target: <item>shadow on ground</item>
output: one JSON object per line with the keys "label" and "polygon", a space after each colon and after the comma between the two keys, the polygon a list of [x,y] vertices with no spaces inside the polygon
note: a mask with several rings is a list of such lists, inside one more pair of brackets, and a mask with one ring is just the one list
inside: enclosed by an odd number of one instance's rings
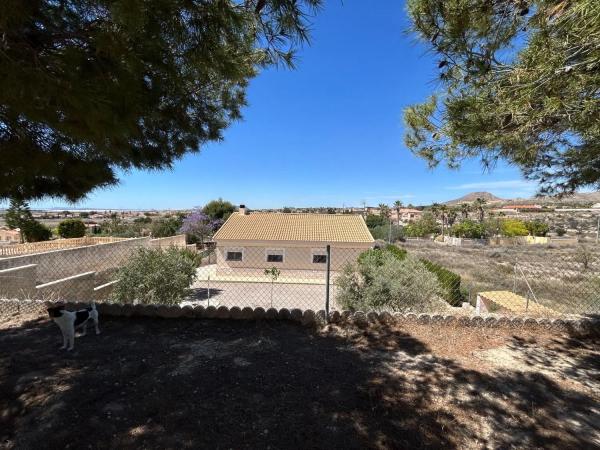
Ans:
{"label": "shadow on ground", "polygon": [[[481,368],[439,354],[413,333],[399,329],[340,330],[318,333],[289,323],[106,318],[101,336],[90,335],[77,339],[75,351],[69,355],[58,350],[60,335],[56,325],[40,319],[2,330],[0,337],[0,445],[9,448],[63,448],[68,443],[73,448],[308,448],[460,448],[499,447],[590,448],[598,444],[600,401],[586,390],[535,371]],[[571,352],[572,362],[586,370],[598,363],[588,356],[578,359],[577,345],[596,345],[557,337],[552,352]],[[517,336],[507,338],[508,346],[534,345]],[[528,363],[546,364],[540,354]]]}

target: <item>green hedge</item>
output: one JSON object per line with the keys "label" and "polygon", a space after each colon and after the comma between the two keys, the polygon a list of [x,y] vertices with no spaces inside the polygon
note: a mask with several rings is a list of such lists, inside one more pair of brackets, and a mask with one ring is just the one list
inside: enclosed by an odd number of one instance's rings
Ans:
{"label": "green hedge", "polygon": [[451,306],[460,306],[464,300],[464,296],[461,290],[461,276],[447,269],[440,265],[425,259],[421,259],[421,261],[428,270],[436,276],[442,288],[443,292],[442,296]]}
{"label": "green hedge", "polygon": [[391,253],[396,259],[401,260],[405,259],[407,255],[407,251],[392,244],[388,244],[383,248],[373,248],[361,253],[358,257],[358,262],[363,263],[369,254],[375,255],[378,261],[381,263],[383,259],[385,252]]}
{"label": "green hedge", "polygon": [[404,249],[391,244],[388,244],[384,249],[392,253],[397,259],[401,260],[405,259],[407,255],[407,251]]}

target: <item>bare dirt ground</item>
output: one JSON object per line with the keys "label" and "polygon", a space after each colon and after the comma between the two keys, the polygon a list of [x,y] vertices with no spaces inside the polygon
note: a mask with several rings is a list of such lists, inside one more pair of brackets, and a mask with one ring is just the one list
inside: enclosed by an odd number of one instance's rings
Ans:
{"label": "bare dirt ground", "polygon": [[437,244],[430,241],[412,241],[401,244],[410,254],[433,261],[462,276],[461,286],[468,294],[470,300],[473,305],[478,292],[486,291],[505,290],[513,292],[524,297],[533,292],[537,301],[543,305],[561,314],[600,314],[600,247],[593,245],[559,248],[548,246],[480,247],[459,247]]}
{"label": "bare dirt ground", "polygon": [[420,325],[348,329],[331,326],[318,332],[291,323],[107,318],[101,322],[103,334],[78,337],[74,353],[59,352],[60,330],[46,319],[33,316],[0,317],[0,447],[26,449],[51,448],[403,448],[599,448],[600,442],[600,339],[579,340],[565,335],[515,330],[493,330],[426,326]]}

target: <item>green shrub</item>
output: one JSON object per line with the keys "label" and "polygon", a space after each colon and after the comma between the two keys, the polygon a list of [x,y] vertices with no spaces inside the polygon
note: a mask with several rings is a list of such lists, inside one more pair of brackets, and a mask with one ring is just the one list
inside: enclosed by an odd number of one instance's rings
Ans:
{"label": "green shrub", "polygon": [[174,216],[170,217],[165,217],[152,222],[151,227],[151,231],[152,237],[156,238],[163,237],[168,237],[176,235],[179,231],[182,225],[183,219],[178,216]]}
{"label": "green shrub", "polygon": [[556,229],[556,234],[560,237],[564,236],[566,234],[566,230],[564,228],[560,227]]}
{"label": "green shrub", "polygon": [[112,300],[121,303],[132,303],[136,301],[143,304],[156,304],[175,305],[180,303],[189,292],[189,288],[195,279],[197,263],[190,250],[171,247],[165,250],[141,248],[130,258],[126,265],[119,269],[116,276],[118,281],[112,294]]}
{"label": "green shrub", "polygon": [[526,224],[522,221],[515,219],[507,219],[502,222],[501,227],[502,234],[507,237],[526,236],[529,234]]}
{"label": "green shrub", "polygon": [[52,231],[48,227],[41,223],[35,220],[28,220],[21,225],[21,230],[23,237],[26,242],[36,242],[45,241],[49,240],[52,236]]}
{"label": "green shrub", "polygon": [[[374,239],[380,239],[386,241],[390,238],[392,242],[400,241],[404,236],[404,227],[392,224],[388,224],[384,225],[380,225],[369,229]],[[390,225],[391,227],[391,233],[390,230]]]}
{"label": "green shrub", "polygon": [[525,223],[527,229],[529,233],[533,236],[546,236],[549,230],[549,225],[539,220],[532,220],[534,221],[529,221]]}
{"label": "green shrub", "polygon": [[405,236],[414,237],[423,237],[432,234],[436,234],[440,232],[440,227],[437,222],[435,218],[430,212],[424,213],[420,219],[414,222],[410,223],[404,228],[404,232]]}
{"label": "green shrub", "polygon": [[407,254],[406,250],[400,248],[396,246],[391,244],[387,244],[384,248],[374,248],[361,253],[358,257],[358,263],[364,263],[368,258],[374,263],[379,265],[383,264],[384,257],[389,254],[397,259],[401,260],[405,258]]}
{"label": "green shrub", "polygon": [[85,236],[86,230],[85,224],[79,219],[65,219],[59,223],[57,230],[59,235],[63,238],[77,238]]}
{"label": "green shrub", "polygon": [[388,244],[387,246],[386,244],[385,250],[393,254],[397,259],[401,260],[405,259],[407,255],[407,251],[404,249],[396,246],[392,244]]}
{"label": "green shrub", "polygon": [[362,253],[356,263],[346,265],[335,282],[338,289],[336,299],[339,305],[344,309],[368,311],[374,310],[409,311],[422,312],[432,310],[440,291],[440,287],[436,278],[416,258],[406,255],[400,259],[390,251],[377,249]]}
{"label": "green shrub", "polygon": [[201,252],[187,248],[179,248],[180,252],[185,256],[192,260],[195,266],[195,267],[199,267],[201,264],[202,260],[204,256]]}
{"label": "green shrub", "polygon": [[465,238],[471,238],[480,239],[484,237],[486,232],[486,228],[484,224],[468,219],[466,219],[459,223],[453,225],[450,232],[453,236]]}
{"label": "green shrub", "polygon": [[435,275],[441,287],[441,295],[451,306],[460,306],[464,300],[464,293],[461,289],[461,276],[447,269],[440,265],[425,259],[420,260],[428,271]]}
{"label": "green shrub", "polygon": [[365,220],[367,227],[371,229],[376,227],[385,225],[387,221],[386,220],[384,216],[380,215],[368,214]]}

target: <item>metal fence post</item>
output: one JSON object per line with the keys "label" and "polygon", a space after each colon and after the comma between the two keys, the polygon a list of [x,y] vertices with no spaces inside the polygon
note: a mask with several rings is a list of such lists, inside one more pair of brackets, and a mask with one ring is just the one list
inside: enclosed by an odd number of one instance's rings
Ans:
{"label": "metal fence post", "polygon": [[330,268],[331,250],[330,245],[327,245],[326,248],[327,259],[326,263],[326,287],[325,308],[327,319],[325,320],[329,321],[330,296]]}

